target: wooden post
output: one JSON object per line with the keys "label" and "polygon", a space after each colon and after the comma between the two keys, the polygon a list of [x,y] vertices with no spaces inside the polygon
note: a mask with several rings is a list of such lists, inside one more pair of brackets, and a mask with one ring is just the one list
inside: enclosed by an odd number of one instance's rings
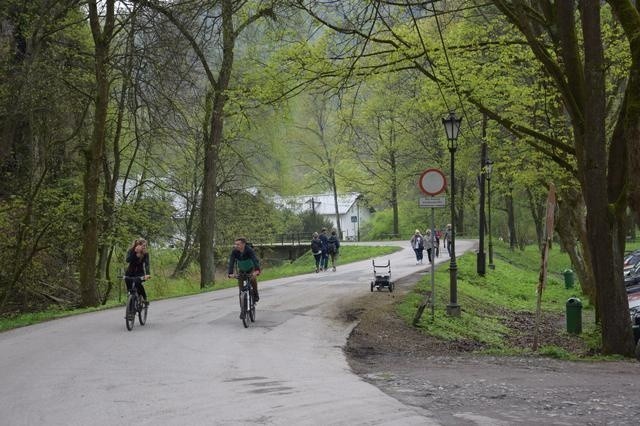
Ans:
{"label": "wooden post", "polygon": [[539,280],[537,291],[537,297],[536,312],[534,330],[534,337],[532,350],[536,351],[538,347],[539,329],[541,314],[541,303],[543,291],[546,285],[547,269],[548,252],[553,235],[554,221],[554,215],[556,204],[556,192],[554,184],[551,182],[546,206],[546,218],[542,251],[542,256]]}

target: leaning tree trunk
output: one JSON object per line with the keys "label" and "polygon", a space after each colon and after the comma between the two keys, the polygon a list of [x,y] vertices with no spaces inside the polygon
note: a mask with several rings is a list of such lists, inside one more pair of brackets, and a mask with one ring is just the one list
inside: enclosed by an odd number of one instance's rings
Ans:
{"label": "leaning tree trunk", "polygon": [[556,222],[556,230],[559,236],[562,247],[569,255],[573,269],[577,276],[583,293],[587,296],[591,304],[596,305],[596,315],[598,319],[597,309],[596,289],[587,237],[586,226],[584,218],[584,205],[580,193],[576,188],[565,190],[561,196],[558,204],[559,208],[558,218]]}

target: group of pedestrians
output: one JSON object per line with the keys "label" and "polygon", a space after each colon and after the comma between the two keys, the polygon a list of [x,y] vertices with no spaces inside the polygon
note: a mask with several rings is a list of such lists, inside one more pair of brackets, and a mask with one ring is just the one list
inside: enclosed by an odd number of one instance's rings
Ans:
{"label": "group of pedestrians", "polygon": [[451,242],[451,225],[448,224],[445,231],[436,230],[432,235],[432,229],[427,229],[424,235],[417,228],[410,241],[411,246],[415,253],[416,257],[416,265],[423,263],[423,252],[427,250],[428,262],[432,263],[432,256],[439,257],[440,253],[440,240],[443,240],[443,244],[450,256]]}
{"label": "group of pedestrians", "polygon": [[315,269],[316,273],[328,270],[329,258],[331,261],[332,270],[336,272],[336,261],[339,251],[340,243],[335,230],[331,230],[331,235],[327,236],[327,229],[323,227],[320,233],[314,231],[311,242],[311,251],[315,261]]}

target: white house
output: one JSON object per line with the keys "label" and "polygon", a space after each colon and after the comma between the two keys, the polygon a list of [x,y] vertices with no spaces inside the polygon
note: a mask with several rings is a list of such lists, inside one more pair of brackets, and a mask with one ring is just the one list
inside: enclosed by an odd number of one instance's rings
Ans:
{"label": "white house", "polygon": [[[338,195],[337,200],[340,225],[343,235],[343,239],[348,240],[357,240],[359,229],[359,225],[369,219],[371,215],[369,208],[362,203],[361,194],[353,192]],[[332,222],[334,229],[338,229],[336,218],[336,214],[334,197],[332,193],[319,194],[305,195],[293,197],[274,197],[275,204],[288,208],[297,213],[313,210],[318,214],[325,217]]]}

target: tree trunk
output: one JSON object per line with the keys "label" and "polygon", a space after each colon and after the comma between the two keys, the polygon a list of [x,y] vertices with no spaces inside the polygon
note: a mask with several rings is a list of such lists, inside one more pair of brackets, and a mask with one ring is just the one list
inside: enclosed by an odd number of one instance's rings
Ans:
{"label": "tree trunk", "polygon": [[568,254],[571,260],[572,267],[578,278],[582,291],[588,298],[591,304],[595,305],[597,311],[596,287],[592,267],[592,263],[587,239],[586,224],[584,217],[585,210],[581,195],[577,188],[571,188],[565,190],[559,199],[558,205],[559,209],[558,217],[556,223],[556,230],[559,236],[561,245]]}
{"label": "tree trunk", "polygon": [[[108,157],[103,155],[104,194],[102,206],[103,214],[101,226],[99,233],[100,239],[98,254],[97,276],[100,281],[108,280],[108,270],[113,250],[112,240],[109,236],[113,230],[115,220],[116,188],[120,172],[121,163],[120,154],[120,139],[122,132],[127,95],[129,91],[129,86],[132,76],[134,41],[137,5],[134,5],[134,10],[131,15],[130,26],[125,54],[126,60],[119,96],[115,129],[112,146],[112,165],[110,169]],[[108,296],[109,289],[101,297],[104,302]]]}
{"label": "tree trunk", "polygon": [[464,204],[466,184],[468,182],[462,177],[458,177],[456,184],[456,201],[455,205],[456,209],[455,222],[455,229],[456,237],[459,236],[465,235],[465,220],[464,213],[465,209]]}
{"label": "tree trunk", "polygon": [[505,199],[507,218],[508,229],[509,239],[509,246],[511,250],[515,250],[517,244],[517,240],[515,222],[515,211],[513,199],[513,188],[509,188],[509,192],[505,195]]}
{"label": "tree trunk", "polygon": [[193,249],[194,233],[195,213],[195,206],[188,210],[188,216],[185,228],[185,239],[182,251],[173,273],[171,277],[176,278],[184,273],[192,260],[193,254]]}
{"label": "tree trunk", "polygon": [[[100,173],[104,152],[106,133],[106,125],[109,100],[109,90],[110,82],[108,72],[108,65],[110,50],[110,46],[114,25],[114,0],[106,0],[106,16],[101,18],[98,11],[98,6],[95,0],[88,1],[91,29],[95,47],[95,66],[96,86],[93,131],[92,139],[85,152],[84,193],[83,202],[82,247],[79,268],[81,299],[81,306],[97,306],[99,302],[96,281],[96,261],[98,245],[98,197],[100,186]],[[101,28],[100,19],[104,19],[104,28]]]}
{"label": "tree trunk", "polygon": [[528,199],[530,211],[535,225],[538,247],[542,247],[543,245],[544,210],[544,204],[539,202],[536,199],[533,193],[529,187],[526,187],[526,191]]}
{"label": "tree trunk", "polygon": [[397,173],[396,167],[395,158],[392,154],[391,159],[391,171],[392,175],[391,190],[391,203],[393,215],[393,238],[400,238],[399,227],[399,219],[398,196]]}
{"label": "tree trunk", "polygon": [[335,177],[335,171],[332,165],[330,172],[331,183],[334,201],[335,215],[337,227],[337,238],[342,238],[342,234],[340,216],[339,208],[337,191],[338,191],[337,187],[337,183]]}
{"label": "tree trunk", "polygon": [[233,65],[235,37],[233,25],[233,2],[229,0],[222,0],[223,53],[222,60],[217,83],[214,88],[209,137],[205,146],[203,195],[201,208],[200,239],[200,251],[199,258],[201,270],[200,287],[204,287],[215,282],[215,261],[214,256],[215,234],[215,202],[218,189],[216,179],[218,152],[223,139],[224,109],[227,99],[226,91],[229,85]]}
{"label": "tree trunk", "polygon": [[603,352],[607,354],[620,354],[629,356],[633,355],[633,340],[628,310],[620,308],[628,306],[627,297],[623,282],[622,269],[622,249],[625,241],[620,241],[620,227],[624,222],[619,220],[615,212],[610,210],[609,197],[611,189],[607,183],[607,145],[605,131],[605,98],[604,55],[601,36],[600,13],[600,2],[580,2],[584,40],[585,86],[590,89],[585,90],[583,127],[574,121],[574,129],[577,146],[583,145],[585,159],[582,178],[584,183],[582,187],[587,211],[587,234],[591,253],[596,260],[593,264],[596,282],[598,307],[601,315]]}
{"label": "tree trunk", "polygon": [[[635,214],[635,223],[640,222],[640,3],[635,0],[635,7],[631,0],[607,0],[613,11],[621,24],[629,44],[631,59],[625,94],[625,103],[618,119],[621,129],[623,144],[627,150],[623,155],[622,159],[628,158],[628,178],[629,206]],[[622,160],[611,158],[611,162]]]}

